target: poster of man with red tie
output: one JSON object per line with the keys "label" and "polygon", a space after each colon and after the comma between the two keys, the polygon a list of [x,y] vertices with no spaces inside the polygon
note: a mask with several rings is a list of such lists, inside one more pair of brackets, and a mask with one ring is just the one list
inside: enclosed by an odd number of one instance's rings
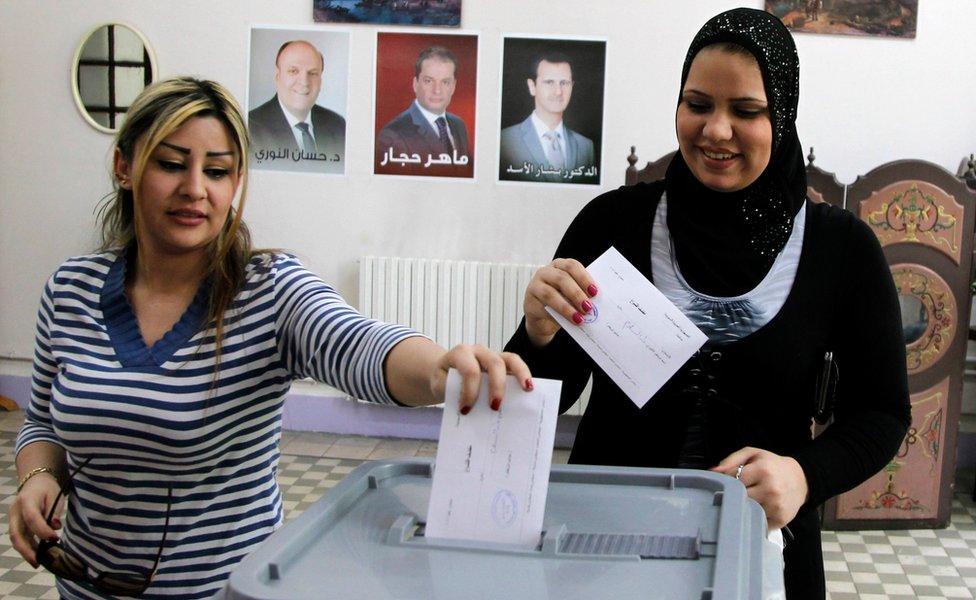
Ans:
{"label": "poster of man with red tie", "polygon": [[374,174],[461,178],[474,178],[474,164],[478,39],[477,35],[382,32],[377,34]]}

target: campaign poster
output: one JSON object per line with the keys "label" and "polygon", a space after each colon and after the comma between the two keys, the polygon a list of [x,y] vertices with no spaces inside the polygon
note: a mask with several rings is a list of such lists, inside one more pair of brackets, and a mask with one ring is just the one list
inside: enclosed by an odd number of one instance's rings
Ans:
{"label": "campaign poster", "polygon": [[375,79],[374,173],[381,175],[473,179],[475,171],[475,135],[478,59],[478,36],[469,34],[437,34],[410,32],[378,32],[377,40]]}

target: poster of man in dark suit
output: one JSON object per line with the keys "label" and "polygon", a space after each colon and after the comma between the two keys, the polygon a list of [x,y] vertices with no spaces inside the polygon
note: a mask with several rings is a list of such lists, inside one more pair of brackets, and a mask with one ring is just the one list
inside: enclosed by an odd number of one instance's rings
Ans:
{"label": "poster of man in dark suit", "polygon": [[387,33],[379,33],[377,45],[377,103],[374,172],[378,174],[471,178],[474,170],[473,133],[468,126],[474,124],[474,108],[477,38],[473,36]]}
{"label": "poster of man in dark suit", "polygon": [[[348,34],[321,31],[301,32],[272,29],[253,29],[252,34],[251,71],[253,91],[258,70],[258,61],[270,61],[271,52],[257,52],[275,44],[269,38],[287,38],[279,43],[273,57],[273,95],[264,101],[266,95],[248,94],[260,103],[248,112],[248,125],[251,137],[251,163],[254,168],[263,169],[342,174],[345,168],[345,119],[339,111],[319,104],[326,102],[337,108],[345,109],[345,83],[348,61]],[[341,97],[327,92],[335,81],[327,78],[327,73],[342,73]],[[324,45],[333,51],[338,46],[341,51],[324,53],[319,48],[320,39],[311,40],[328,36]]]}
{"label": "poster of man in dark suit", "polygon": [[605,62],[605,41],[507,37],[504,41],[502,85],[502,128],[499,139],[499,180],[575,184],[599,184]]}

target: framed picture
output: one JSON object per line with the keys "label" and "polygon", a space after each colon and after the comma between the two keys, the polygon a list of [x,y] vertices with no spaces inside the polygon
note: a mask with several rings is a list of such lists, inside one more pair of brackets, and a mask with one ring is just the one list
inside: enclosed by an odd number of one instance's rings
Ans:
{"label": "framed picture", "polygon": [[794,31],[817,33],[884,36],[911,38],[916,38],[918,0],[766,0],[765,4],[766,10],[779,18]]}
{"label": "framed picture", "polygon": [[503,41],[501,85],[498,180],[558,184],[599,184],[604,110],[606,40],[506,36]]}
{"label": "framed picture", "polygon": [[378,32],[377,39],[375,84],[374,174],[390,175],[446,177],[473,179],[475,170],[475,129],[477,86],[478,36],[470,34],[436,34],[413,32]]}
{"label": "framed picture", "polygon": [[438,26],[459,27],[462,0],[314,0],[313,9],[313,17],[316,22],[367,23],[390,25]]}
{"label": "framed picture", "polygon": [[251,31],[249,55],[248,112],[248,126],[251,139],[250,163],[253,169],[334,174],[345,174],[346,109],[348,96],[349,33],[341,31],[253,27]]}

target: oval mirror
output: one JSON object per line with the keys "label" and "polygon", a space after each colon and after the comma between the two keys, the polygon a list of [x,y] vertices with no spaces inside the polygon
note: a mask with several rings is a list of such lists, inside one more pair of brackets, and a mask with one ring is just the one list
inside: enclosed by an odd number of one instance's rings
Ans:
{"label": "oval mirror", "polygon": [[119,127],[130,104],[142,90],[154,80],[156,69],[154,56],[146,38],[131,26],[117,23],[107,23],[96,27],[83,37],[73,59],[71,77],[75,102],[86,121],[98,130],[113,134]]}
{"label": "oval mirror", "polygon": [[913,295],[899,294],[899,302],[904,335],[906,344],[911,344],[919,340],[928,328],[928,313],[924,304],[918,297]]}

